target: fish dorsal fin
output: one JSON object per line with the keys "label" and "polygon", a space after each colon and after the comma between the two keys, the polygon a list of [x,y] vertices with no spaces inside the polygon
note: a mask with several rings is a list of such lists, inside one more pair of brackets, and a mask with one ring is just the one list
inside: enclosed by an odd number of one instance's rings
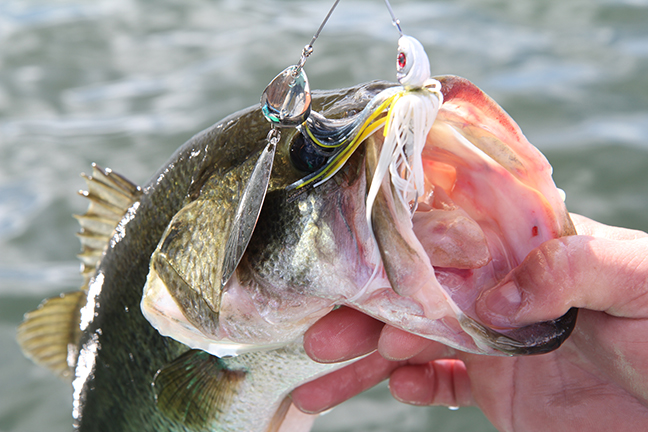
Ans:
{"label": "fish dorsal fin", "polygon": [[81,242],[82,250],[78,256],[82,263],[82,273],[84,277],[84,284],[82,289],[86,288],[89,280],[93,275],[100,258],[108,243],[115,229],[127,211],[142,195],[142,189],[117,173],[108,168],[104,169],[93,163],[92,168],[92,175],[82,174],[86,181],[88,190],[78,192],[89,200],[89,207],[84,215],[75,215],[82,229],[78,234]]}
{"label": "fish dorsal fin", "polygon": [[245,371],[227,369],[223,364],[222,360],[201,350],[189,350],[172,362],[158,371],[154,379],[154,386],[158,409],[169,418],[183,424],[191,429],[204,430],[221,414],[227,411],[239,389],[239,385],[246,375]]}
{"label": "fish dorsal fin", "polygon": [[77,346],[80,335],[79,322],[79,310],[86,300],[86,291],[74,291],[44,300],[36,310],[27,313],[17,330],[17,340],[24,354],[37,364],[49,369],[61,377],[70,377],[72,373],[78,352]]}

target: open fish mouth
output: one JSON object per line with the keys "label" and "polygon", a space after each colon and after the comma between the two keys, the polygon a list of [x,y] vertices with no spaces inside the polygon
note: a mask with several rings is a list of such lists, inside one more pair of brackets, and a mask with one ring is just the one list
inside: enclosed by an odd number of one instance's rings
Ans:
{"label": "open fish mouth", "polygon": [[[153,255],[142,302],[143,314],[160,333],[218,356],[275,348],[299,338],[310,325],[337,305],[351,306],[389,324],[464,351],[498,355],[541,354],[557,348],[570,334],[576,322],[576,309],[555,320],[516,328],[491,328],[478,321],[474,306],[481,293],[499,283],[536,247],[548,240],[576,233],[561,195],[551,177],[551,167],[542,154],[528,142],[516,124],[495,102],[467,80],[452,75],[435,79],[440,85],[439,103],[420,152],[418,184],[414,189],[395,184],[394,175],[407,180],[398,167],[380,168],[386,138],[376,123],[382,117],[371,114],[384,109],[383,102],[393,100],[393,84],[373,83],[357,88],[338,100],[325,99],[328,118],[352,111],[358,113],[330,122],[314,111],[298,132],[285,133],[278,146],[268,191],[250,242],[232,276],[223,279],[226,241],[230,236],[242,187],[235,186],[251,178],[260,150],[236,167],[212,167],[182,210],[173,218]],[[312,142],[328,140],[346,143],[339,147],[312,148]],[[259,150],[262,134],[250,142]],[[382,169],[385,173],[376,183],[376,171]]]}
{"label": "open fish mouth", "polygon": [[[445,342],[471,351],[517,355],[545,353],[555,349],[568,337],[575,325],[577,310],[573,309],[558,319],[517,328],[489,328],[476,319],[475,304],[482,292],[498,284],[535,248],[547,240],[576,233],[564,205],[562,192],[556,188],[551,177],[551,167],[539,151],[528,142],[512,119],[491,99],[468,81],[457,77],[443,77],[439,80],[442,85],[444,101],[427,135],[421,158],[424,185],[405,206],[399,204],[402,198],[394,181],[383,180],[376,198],[369,210],[373,234],[380,251],[382,270],[392,290],[369,288],[366,294],[354,300],[356,307],[408,331]],[[375,134],[366,151],[367,179],[374,177],[376,168],[380,163],[382,134]],[[396,309],[385,307],[387,303],[404,304],[414,312],[405,317]]]}

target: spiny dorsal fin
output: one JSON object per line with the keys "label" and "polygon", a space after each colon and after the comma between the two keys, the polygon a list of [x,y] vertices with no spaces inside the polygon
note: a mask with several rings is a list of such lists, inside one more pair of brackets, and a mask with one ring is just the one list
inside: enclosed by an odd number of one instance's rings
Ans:
{"label": "spiny dorsal fin", "polygon": [[189,350],[171,363],[158,371],[154,380],[154,386],[158,409],[171,419],[182,423],[191,429],[204,430],[221,414],[227,411],[238,391],[239,384],[245,376],[245,372],[241,370],[230,370],[225,367],[220,359],[200,350]]}
{"label": "spiny dorsal fin", "polygon": [[81,242],[82,250],[78,256],[82,263],[82,273],[84,277],[84,284],[82,289],[86,288],[89,280],[93,275],[100,258],[110,239],[114,230],[130,207],[142,196],[142,189],[117,173],[108,168],[104,169],[92,163],[92,175],[81,174],[87,182],[88,190],[78,192],[83,196],[89,199],[90,203],[85,214],[81,215],[75,215],[81,227],[78,236]]}
{"label": "spiny dorsal fin", "polygon": [[24,354],[38,365],[46,367],[61,377],[70,377],[76,362],[78,341],[80,336],[79,321],[79,310],[86,300],[86,291],[75,291],[44,300],[36,310],[27,313],[17,331],[17,340]]}

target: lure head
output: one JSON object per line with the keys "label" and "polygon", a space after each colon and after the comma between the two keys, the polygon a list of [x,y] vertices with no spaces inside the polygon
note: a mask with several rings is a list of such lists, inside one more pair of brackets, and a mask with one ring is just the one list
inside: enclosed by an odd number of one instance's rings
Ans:
{"label": "lure head", "polygon": [[404,35],[400,37],[398,44],[397,65],[397,78],[400,84],[407,89],[424,87],[423,86],[430,77],[430,69],[428,57],[421,43],[416,39],[410,36]]}

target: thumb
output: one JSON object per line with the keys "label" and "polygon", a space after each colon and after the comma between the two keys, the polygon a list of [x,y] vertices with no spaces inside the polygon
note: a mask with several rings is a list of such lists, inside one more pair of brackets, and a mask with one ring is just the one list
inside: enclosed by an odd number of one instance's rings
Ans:
{"label": "thumb", "polygon": [[487,324],[498,326],[518,326],[558,318],[564,314],[572,307],[603,311],[611,315],[622,317],[641,318],[648,316],[648,237],[625,240],[618,240],[581,235],[562,238],[548,241],[532,251],[500,284],[482,293],[476,304],[477,315]]}

